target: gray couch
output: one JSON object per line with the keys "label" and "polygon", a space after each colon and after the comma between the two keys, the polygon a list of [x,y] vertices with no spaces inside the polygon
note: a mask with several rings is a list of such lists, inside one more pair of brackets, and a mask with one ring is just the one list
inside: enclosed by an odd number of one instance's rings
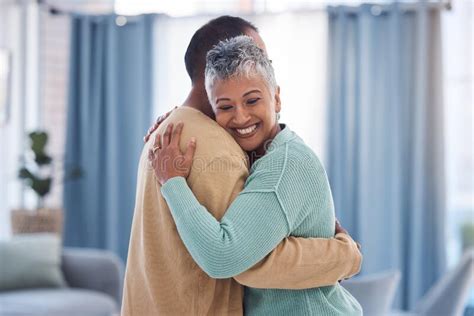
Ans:
{"label": "gray couch", "polygon": [[121,303],[124,264],[116,255],[108,251],[74,248],[64,248],[62,255],[62,271],[69,287],[57,288],[32,289],[0,292],[0,316],[103,316],[118,315]]}

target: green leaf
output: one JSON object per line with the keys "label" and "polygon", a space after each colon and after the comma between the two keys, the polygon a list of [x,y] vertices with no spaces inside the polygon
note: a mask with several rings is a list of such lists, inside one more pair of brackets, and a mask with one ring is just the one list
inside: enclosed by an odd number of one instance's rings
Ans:
{"label": "green leaf", "polygon": [[29,135],[31,142],[31,148],[35,155],[35,157],[47,156],[44,152],[48,139],[48,136],[46,132],[41,131],[37,131],[35,132],[31,132]]}
{"label": "green leaf", "polygon": [[[31,142],[31,149],[34,154],[34,160],[36,164],[35,168],[32,170],[41,169],[41,165],[49,165],[52,161],[52,157],[51,157],[45,153],[45,147],[48,141],[48,134],[44,131],[35,131],[28,134]],[[22,167],[18,174],[19,178],[24,179],[31,188],[40,198],[40,200],[50,192],[52,183],[52,177],[43,178],[36,174],[32,172],[27,167]]]}
{"label": "green leaf", "polygon": [[35,154],[35,161],[39,166],[46,165],[51,163],[52,159],[51,157],[43,153],[44,154]]}
{"label": "green leaf", "polygon": [[33,180],[31,187],[40,197],[43,197],[49,193],[50,191],[52,180],[52,178],[48,177],[50,178],[42,179],[37,179]]}
{"label": "green leaf", "polygon": [[26,167],[25,169],[24,167],[20,169],[18,175],[20,179],[28,179],[32,180],[36,178],[34,176]]}

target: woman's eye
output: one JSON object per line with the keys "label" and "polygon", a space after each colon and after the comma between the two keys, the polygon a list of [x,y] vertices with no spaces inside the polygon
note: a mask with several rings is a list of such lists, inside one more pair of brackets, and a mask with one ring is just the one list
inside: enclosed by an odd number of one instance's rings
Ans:
{"label": "woman's eye", "polygon": [[227,110],[229,110],[233,107],[229,105],[223,105],[218,107],[220,108],[218,109],[226,111]]}
{"label": "woman's eye", "polygon": [[255,98],[247,100],[247,103],[251,105],[256,104],[259,100],[261,98]]}

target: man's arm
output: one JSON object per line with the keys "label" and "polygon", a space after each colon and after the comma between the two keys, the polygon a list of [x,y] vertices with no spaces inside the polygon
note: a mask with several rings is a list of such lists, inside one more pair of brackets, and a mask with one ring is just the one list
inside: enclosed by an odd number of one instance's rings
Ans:
{"label": "man's arm", "polygon": [[362,256],[356,244],[348,234],[340,233],[331,239],[317,238],[303,238],[289,237],[285,239],[265,258],[250,269],[233,278],[243,285],[255,288],[303,289],[337,284],[339,280],[351,277],[360,271]]}

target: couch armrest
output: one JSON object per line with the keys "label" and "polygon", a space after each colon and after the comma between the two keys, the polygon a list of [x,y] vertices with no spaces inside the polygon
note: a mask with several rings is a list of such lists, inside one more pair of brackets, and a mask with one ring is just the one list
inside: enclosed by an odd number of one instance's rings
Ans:
{"label": "couch armrest", "polygon": [[62,255],[62,271],[67,282],[70,287],[81,288],[99,291],[114,297],[119,307],[121,304],[123,279],[124,271],[124,265],[121,259],[112,252],[103,250],[79,248],[64,248]]}

